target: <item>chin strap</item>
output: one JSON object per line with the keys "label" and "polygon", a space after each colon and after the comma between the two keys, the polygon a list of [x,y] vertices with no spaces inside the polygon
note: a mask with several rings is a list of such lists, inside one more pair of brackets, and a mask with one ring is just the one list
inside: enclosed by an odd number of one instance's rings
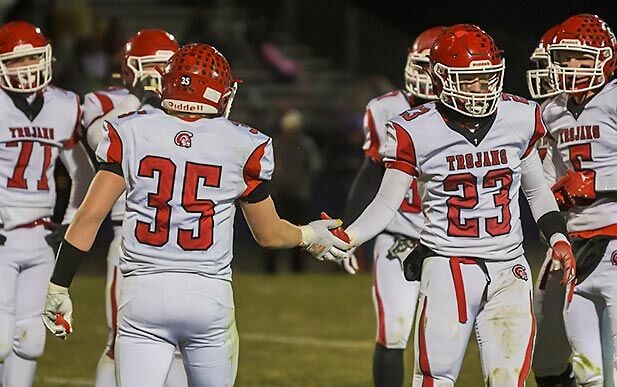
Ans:
{"label": "chin strap", "polygon": [[223,116],[226,118],[230,118],[229,117],[231,110],[233,100],[235,97],[238,87],[238,83],[234,82],[232,87],[231,90],[228,101],[225,108]]}

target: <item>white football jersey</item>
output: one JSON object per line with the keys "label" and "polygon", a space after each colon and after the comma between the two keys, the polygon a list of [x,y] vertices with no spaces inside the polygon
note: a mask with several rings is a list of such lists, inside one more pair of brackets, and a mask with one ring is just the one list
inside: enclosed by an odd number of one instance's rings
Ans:
{"label": "white football jersey", "polygon": [[[128,89],[118,87],[87,93],[84,98],[84,102],[82,106],[83,116],[82,121],[83,127],[87,130],[98,130],[98,128],[90,128],[91,124],[97,119],[103,116],[121,103],[129,94]],[[116,221],[120,221],[124,218],[125,202],[125,197],[123,194],[116,202],[111,211],[111,218]]]}
{"label": "white football jersey", "polygon": [[[560,94],[549,101],[543,109],[543,117],[554,143],[554,149],[561,160],[561,164],[576,171],[585,170],[594,170],[597,176],[608,177],[617,177],[617,80],[612,80],[586,104],[577,118],[567,108],[567,94]],[[569,232],[576,232],[597,230],[617,223],[617,201],[609,198],[600,198],[588,206],[574,207],[568,211],[568,220],[567,224]],[[563,175],[563,168],[557,168]]]}
{"label": "white football jersey", "polygon": [[254,129],[222,118],[205,119],[189,122],[153,108],[123,115],[105,123],[105,134],[95,153],[102,162],[121,164],[126,185],[126,212],[123,223],[123,236],[119,266],[125,276],[164,272],[197,272],[202,275],[230,280],[233,237],[233,225],[237,199],[247,195],[265,180],[270,180],[274,166],[271,138]]}
{"label": "white football jersey", "polygon": [[[74,93],[52,86],[48,86],[42,90],[42,106],[36,115],[31,119],[19,108],[4,90],[0,91],[0,207],[31,208],[45,209],[45,216],[52,216],[56,196],[54,167],[61,148],[70,149],[79,141],[78,129],[81,115],[79,97]],[[38,106],[36,100],[31,106]]]}
{"label": "white football jersey", "polygon": [[[382,156],[386,142],[386,124],[388,120],[400,113],[407,110],[414,105],[413,96],[409,97],[403,92],[398,89],[373,99],[367,105],[363,125],[365,137],[363,148],[365,155],[375,162],[382,163]],[[386,228],[387,232],[404,235],[418,240],[424,220],[421,210],[420,196],[416,179],[414,180],[394,218]]]}
{"label": "white football jersey", "polygon": [[443,256],[474,257],[495,260],[510,260],[523,254],[523,241],[518,200],[521,177],[521,160],[533,150],[538,139],[546,133],[537,103],[504,93],[493,124],[472,134],[468,129],[454,130],[448,126],[433,102],[412,108],[388,122],[388,136],[384,159],[387,167],[399,169],[418,178],[424,189],[422,200],[423,213],[426,219],[421,234],[421,243]]}

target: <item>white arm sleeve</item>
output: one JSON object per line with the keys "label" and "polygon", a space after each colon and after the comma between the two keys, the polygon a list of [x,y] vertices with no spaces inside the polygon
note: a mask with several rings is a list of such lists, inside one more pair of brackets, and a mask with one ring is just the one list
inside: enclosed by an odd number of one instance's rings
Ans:
{"label": "white arm sleeve", "polygon": [[387,168],[385,172],[378,192],[373,200],[362,213],[346,230],[352,239],[352,244],[358,246],[371,239],[388,226],[402,202],[411,184],[413,178],[412,176],[397,169],[391,168]]}
{"label": "white arm sleeve", "polygon": [[66,224],[70,223],[78,208],[85,196],[89,187],[90,182],[94,176],[95,170],[83,144],[79,141],[75,146],[70,149],[63,149],[60,153],[60,158],[68,173],[72,181],[71,191],[67,208],[63,219],[62,224]]}
{"label": "white arm sleeve", "polygon": [[534,149],[525,159],[521,160],[521,186],[524,193],[530,206],[531,211],[535,221],[538,221],[542,215],[552,211],[559,211],[558,207],[547,181],[544,176],[542,165],[538,152]]}
{"label": "white arm sleeve", "polygon": [[129,94],[123,101],[114,108],[102,116],[93,121],[87,129],[87,142],[91,149],[96,149],[102,138],[103,126],[104,121],[113,118],[115,118],[120,115],[126,113],[139,109],[141,104],[138,98],[131,94]]}

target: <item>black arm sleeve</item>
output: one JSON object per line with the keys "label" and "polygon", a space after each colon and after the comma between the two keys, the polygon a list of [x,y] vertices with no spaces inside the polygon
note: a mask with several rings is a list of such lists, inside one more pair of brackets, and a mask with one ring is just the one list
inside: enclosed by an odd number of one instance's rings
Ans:
{"label": "black arm sleeve", "polygon": [[349,225],[359,216],[375,197],[378,191],[385,172],[385,167],[366,157],[351,187],[347,200],[347,204],[344,212],[343,221],[345,225]]}
{"label": "black arm sleeve", "polygon": [[266,199],[270,196],[270,181],[264,180],[249,194],[246,196],[239,199],[247,203],[257,203],[262,201]]}
{"label": "black arm sleeve", "polygon": [[550,241],[551,236],[557,233],[561,233],[568,238],[568,234],[565,222],[562,215],[557,211],[552,211],[543,215],[538,219],[537,224],[540,231],[541,231],[547,242]]}
{"label": "black arm sleeve", "polygon": [[100,163],[98,169],[99,171],[102,170],[108,171],[116,174],[122,177],[123,175],[122,167],[119,164],[115,163]]}
{"label": "black arm sleeve", "polygon": [[60,245],[58,252],[56,261],[51,279],[51,282],[60,286],[69,287],[79,267],[86,256],[87,252],[78,249],[64,239]]}

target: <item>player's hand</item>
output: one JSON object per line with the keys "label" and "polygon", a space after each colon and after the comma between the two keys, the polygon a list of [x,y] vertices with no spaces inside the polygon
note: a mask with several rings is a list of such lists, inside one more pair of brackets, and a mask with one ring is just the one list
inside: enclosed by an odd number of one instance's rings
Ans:
{"label": "player's hand", "polygon": [[575,259],[570,243],[564,240],[560,240],[553,244],[552,249],[552,259],[558,262],[561,267],[563,271],[563,275],[561,283],[569,288],[574,285],[573,283],[576,278],[576,263]]}
{"label": "player's hand", "polygon": [[61,225],[55,224],[50,225],[51,233],[45,237],[47,243],[53,250],[55,255],[59,248],[60,244],[63,240],[69,225],[70,224],[63,224]]}
{"label": "player's hand", "polygon": [[359,267],[356,255],[355,254],[355,248],[351,248],[347,253],[349,258],[344,259],[341,263],[346,272],[353,275],[354,274],[359,270]]}
{"label": "player's hand", "polygon": [[67,335],[73,332],[72,325],[72,314],[73,310],[72,303],[69,296],[68,288],[51,283],[50,282],[48,289],[47,297],[42,316],[44,324],[50,332],[51,332],[57,337],[65,340]]}
{"label": "player's hand", "polygon": [[[300,246],[316,258],[320,260],[336,261],[337,262],[348,258],[348,251],[352,246],[348,243],[349,239],[347,235],[341,227],[342,223],[341,219],[328,219],[315,220],[307,225],[301,227],[302,239]],[[322,213],[322,218],[328,216]]]}
{"label": "player's hand", "polygon": [[583,206],[591,204],[597,197],[595,189],[595,172],[588,170],[575,172],[569,169],[565,175],[558,180],[552,188],[553,191],[560,207],[570,208],[576,206]]}

